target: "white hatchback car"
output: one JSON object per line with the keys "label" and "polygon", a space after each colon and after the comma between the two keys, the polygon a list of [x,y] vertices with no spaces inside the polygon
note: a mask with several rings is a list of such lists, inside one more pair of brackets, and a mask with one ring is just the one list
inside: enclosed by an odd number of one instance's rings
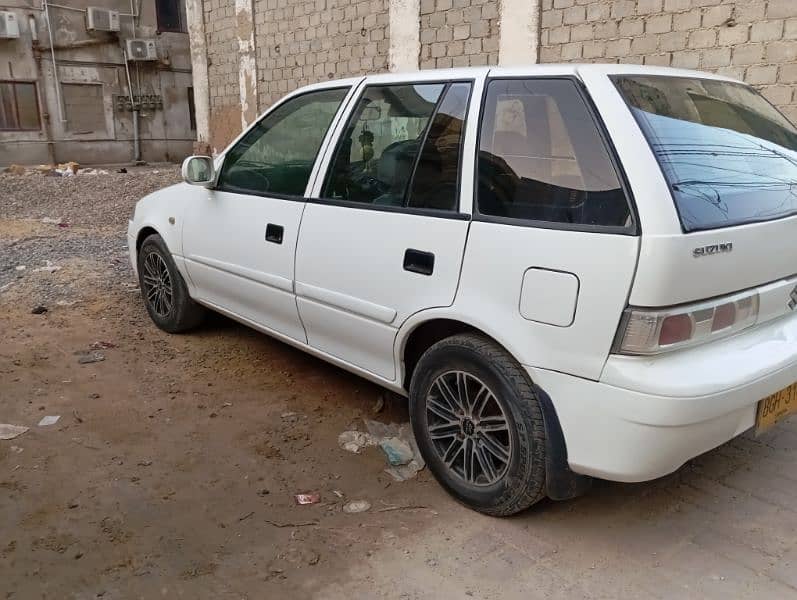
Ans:
{"label": "white hatchback car", "polygon": [[486,68],[375,75],[306,86],[277,103],[215,159],[193,156],[182,165],[185,182],[141,199],[128,228],[130,254],[151,319],[166,332],[186,331],[198,323],[206,306],[409,397],[411,420],[420,449],[437,480],[462,503],[488,514],[508,516],[547,496],[560,500],[581,493],[594,477],[630,482],[654,479],[749,429],[764,430],[797,408],[797,133],[794,126],[753,89],[732,79],[696,72],[622,65],[546,65],[523,68]]}

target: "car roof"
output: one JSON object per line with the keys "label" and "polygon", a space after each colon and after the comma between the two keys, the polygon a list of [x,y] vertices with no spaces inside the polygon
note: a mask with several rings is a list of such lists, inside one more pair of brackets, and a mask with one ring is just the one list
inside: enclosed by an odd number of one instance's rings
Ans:
{"label": "car roof", "polygon": [[700,71],[647,65],[623,64],[567,63],[546,63],[511,66],[487,66],[454,68],[367,74],[359,77],[329,80],[302,87],[297,92],[352,86],[357,85],[366,77],[369,83],[395,83],[414,81],[446,81],[476,79],[485,77],[560,76],[582,77],[590,75],[651,75],[711,79],[735,82],[739,81],[729,77]]}

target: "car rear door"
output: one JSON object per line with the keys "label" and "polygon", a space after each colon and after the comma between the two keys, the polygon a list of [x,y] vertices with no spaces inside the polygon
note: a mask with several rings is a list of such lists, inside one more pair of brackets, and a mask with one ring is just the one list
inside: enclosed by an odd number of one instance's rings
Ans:
{"label": "car rear door", "polygon": [[196,289],[196,299],[271,331],[304,342],[306,338],[297,310],[294,292],[294,261],[297,236],[304,206],[304,199],[323,141],[351,90],[350,85],[304,92],[284,100],[241,137],[225,154],[216,186],[210,190],[197,188],[195,203],[186,211],[183,233],[183,245],[188,273]]}
{"label": "car rear door", "polygon": [[296,258],[296,288],[298,308],[311,346],[391,381],[396,378],[393,350],[397,329],[411,314],[430,307],[449,306],[455,298],[470,216],[459,212],[460,197],[471,192],[467,182],[472,175],[472,161],[462,157],[472,155],[476,129],[464,127],[476,80],[430,81],[426,78],[398,82],[379,77],[369,79],[346,122],[339,125],[338,141],[325,158],[325,166],[303,215]]}

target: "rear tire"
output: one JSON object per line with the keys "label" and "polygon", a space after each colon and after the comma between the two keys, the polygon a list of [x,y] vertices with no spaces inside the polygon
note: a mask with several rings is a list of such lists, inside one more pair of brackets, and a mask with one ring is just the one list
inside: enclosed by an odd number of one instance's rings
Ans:
{"label": "rear tire", "polygon": [[463,334],[444,339],[428,349],[417,364],[410,386],[410,415],[417,444],[432,473],[441,485],[460,502],[477,511],[494,516],[507,516],[523,511],[545,496],[545,462],[546,435],[541,407],[525,371],[506,351],[487,337],[476,334]]}
{"label": "rear tire", "polygon": [[195,328],[202,320],[206,310],[191,299],[184,281],[174,262],[164,241],[158,234],[152,234],[145,239],[139,248],[137,262],[139,284],[146,308],[153,322],[161,329],[170,333],[180,333]]}

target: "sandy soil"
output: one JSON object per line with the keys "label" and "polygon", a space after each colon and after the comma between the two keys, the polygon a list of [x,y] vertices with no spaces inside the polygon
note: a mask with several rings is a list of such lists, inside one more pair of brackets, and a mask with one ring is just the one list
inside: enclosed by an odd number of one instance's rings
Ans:
{"label": "sandy soil", "polygon": [[[378,449],[355,455],[337,448],[337,434],[371,414],[381,390],[367,382],[218,316],[191,335],[171,336],[157,330],[148,319],[125,264],[121,219],[65,228],[40,222],[42,212],[28,216],[16,208],[14,214],[0,212],[0,255],[10,256],[1,274],[11,283],[0,294],[0,422],[30,426],[29,432],[0,445],[0,597],[17,599],[162,598],[218,599],[305,598],[664,598],[797,598],[797,424],[793,420],[761,438],[744,437],[698,459],[669,478],[642,485],[597,484],[588,496],[566,503],[544,502],[514,519],[497,520],[474,514],[451,500],[424,470],[416,479],[398,484],[383,472],[384,461]],[[15,271],[12,262],[24,259],[28,247],[39,262],[50,255],[60,271]],[[390,397],[378,420],[399,422],[408,419],[403,403]],[[342,504],[352,499],[367,499],[373,506],[366,514],[344,514]],[[321,503],[297,507],[293,494],[318,490]],[[79,364],[79,359],[94,350],[105,357],[100,363]],[[55,426],[36,426],[44,415],[61,415]],[[45,314],[30,314],[38,303],[49,308]],[[85,247],[106,249],[91,255]]]}

